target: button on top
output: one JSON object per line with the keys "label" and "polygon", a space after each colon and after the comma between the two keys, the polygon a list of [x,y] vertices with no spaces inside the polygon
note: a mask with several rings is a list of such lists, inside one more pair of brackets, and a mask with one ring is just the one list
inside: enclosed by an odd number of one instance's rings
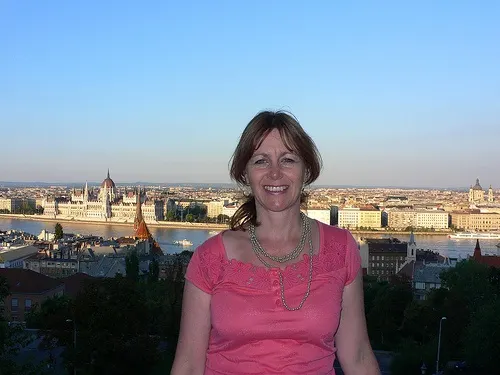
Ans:
{"label": "button on top", "polygon": [[274,280],[273,282],[273,286],[277,287],[279,284],[278,280]]}

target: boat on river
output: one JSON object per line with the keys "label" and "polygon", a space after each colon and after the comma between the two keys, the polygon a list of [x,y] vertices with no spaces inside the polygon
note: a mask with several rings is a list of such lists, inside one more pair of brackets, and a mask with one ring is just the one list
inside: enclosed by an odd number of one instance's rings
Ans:
{"label": "boat on river", "polygon": [[491,233],[485,232],[487,233],[469,232],[458,232],[449,235],[449,238],[454,239],[472,239],[489,240],[493,240],[500,239],[500,233]]}
{"label": "boat on river", "polygon": [[177,240],[173,242],[174,245],[181,246],[192,246],[193,244],[193,242],[189,240],[185,239],[181,240]]}

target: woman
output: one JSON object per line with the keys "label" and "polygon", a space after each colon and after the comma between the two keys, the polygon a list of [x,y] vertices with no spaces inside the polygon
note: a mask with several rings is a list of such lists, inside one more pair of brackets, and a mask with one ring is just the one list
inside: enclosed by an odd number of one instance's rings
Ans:
{"label": "woman", "polygon": [[292,116],[283,112],[261,112],[252,119],[243,132],[232,159],[231,178],[250,190],[247,200],[231,219],[231,229],[209,239],[196,250],[187,269],[180,334],[176,355],[172,371],[172,375],[253,374],[334,374],[333,364],[336,355],[346,375],[376,374],[380,373],[368,339],[364,314],[359,252],[355,241],[349,232],[310,219],[301,213],[301,203],[305,200],[304,187],[318,179],[321,168],[321,159],[314,143]]}

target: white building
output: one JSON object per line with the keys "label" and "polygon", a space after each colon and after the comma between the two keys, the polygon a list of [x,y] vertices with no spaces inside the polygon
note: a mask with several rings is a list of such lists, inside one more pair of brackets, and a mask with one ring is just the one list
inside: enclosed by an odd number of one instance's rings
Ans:
{"label": "white building", "polygon": [[388,213],[388,227],[396,229],[403,229],[408,227],[419,228],[447,229],[449,226],[449,216],[448,212],[437,210],[390,210]]}
{"label": "white building", "polygon": [[[84,189],[80,190],[73,190],[70,201],[66,201],[57,199],[44,199],[44,216],[55,218],[59,217],[78,220],[87,220],[125,222],[133,222],[136,212],[137,192],[129,192],[122,196],[119,195],[114,182],[110,177],[108,169],[108,176],[101,184],[98,193],[88,189],[87,183]],[[146,222],[150,223],[164,219],[164,203],[160,200],[142,200],[142,208],[143,216]]]}
{"label": "white building", "polygon": [[309,209],[304,210],[304,212],[309,218],[317,220],[322,223],[329,225],[331,224],[331,213],[330,209],[313,208]]}

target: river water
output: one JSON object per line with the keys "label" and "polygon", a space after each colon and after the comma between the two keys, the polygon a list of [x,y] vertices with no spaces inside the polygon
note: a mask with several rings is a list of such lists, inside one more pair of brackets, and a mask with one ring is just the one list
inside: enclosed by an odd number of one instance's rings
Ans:
{"label": "river water", "polygon": [[[217,232],[208,230],[198,229],[185,229],[157,228],[153,227],[149,229],[153,236],[158,242],[165,253],[175,253],[186,249],[192,250]],[[471,239],[460,239],[462,240],[450,239],[444,235],[416,235],[415,238],[417,244],[417,248],[421,249],[437,251],[442,255],[457,258],[465,258],[473,253],[476,241]],[[132,226],[123,226],[108,224],[74,223],[62,223],[64,232],[69,233],[100,236],[107,239],[111,237],[130,236],[134,233]],[[37,235],[44,229],[51,232],[54,232],[54,223],[29,220],[0,218],[0,230],[4,230],[14,229]],[[481,240],[480,243],[483,255],[488,254],[500,255],[500,249],[496,247],[500,240]],[[180,247],[173,244],[174,241],[185,239],[190,240],[193,244],[192,246]],[[403,241],[408,241],[409,235],[391,235]],[[374,234],[363,235],[365,237],[388,237],[388,235]],[[354,234],[354,237],[359,240],[361,235]]]}

